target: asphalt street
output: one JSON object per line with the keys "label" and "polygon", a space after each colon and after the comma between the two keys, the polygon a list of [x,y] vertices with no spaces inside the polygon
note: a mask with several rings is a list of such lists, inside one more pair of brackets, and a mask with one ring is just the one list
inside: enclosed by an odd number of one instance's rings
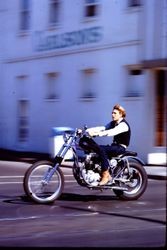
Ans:
{"label": "asphalt street", "polygon": [[0,161],[0,188],[0,247],[61,247],[84,247],[137,248],[144,248],[148,247],[153,248],[164,248],[166,245],[166,180],[149,179],[147,188],[143,195],[138,200],[126,201],[121,201],[114,193],[109,190],[104,192],[86,189],[78,185],[72,174],[72,170],[70,166],[62,167],[65,179],[64,189],[62,195],[53,204],[47,205],[34,203],[25,195],[23,187],[23,177],[26,170],[31,164],[29,163],[13,161]]}

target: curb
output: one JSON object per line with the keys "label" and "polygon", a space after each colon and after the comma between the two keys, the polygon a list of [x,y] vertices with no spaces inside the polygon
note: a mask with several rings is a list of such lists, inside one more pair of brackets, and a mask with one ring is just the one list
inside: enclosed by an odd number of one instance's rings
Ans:
{"label": "curb", "polygon": [[160,175],[162,176],[153,174],[148,174],[148,178],[150,179],[161,180],[167,180],[167,176],[164,176]]}

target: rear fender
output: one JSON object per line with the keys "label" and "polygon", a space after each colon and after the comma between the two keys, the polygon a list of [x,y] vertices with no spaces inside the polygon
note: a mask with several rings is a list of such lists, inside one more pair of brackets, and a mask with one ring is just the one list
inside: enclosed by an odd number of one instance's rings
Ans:
{"label": "rear fender", "polygon": [[144,161],[139,158],[140,157],[127,156],[126,159],[128,159],[129,163],[131,161],[135,161],[139,163],[144,166],[146,165]]}

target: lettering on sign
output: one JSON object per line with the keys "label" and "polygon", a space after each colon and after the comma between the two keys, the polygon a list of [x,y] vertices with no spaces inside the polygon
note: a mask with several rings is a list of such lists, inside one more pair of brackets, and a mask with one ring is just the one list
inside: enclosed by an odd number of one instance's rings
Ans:
{"label": "lettering on sign", "polygon": [[74,46],[90,44],[91,43],[95,43],[99,42],[102,38],[102,27],[92,27],[86,29],[59,34],[47,36],[46,37],[45,32],[41,31],[36,32],[34,36],[34,42],[35,50],[38,51],[42,51],[58,49],[70,47]]}

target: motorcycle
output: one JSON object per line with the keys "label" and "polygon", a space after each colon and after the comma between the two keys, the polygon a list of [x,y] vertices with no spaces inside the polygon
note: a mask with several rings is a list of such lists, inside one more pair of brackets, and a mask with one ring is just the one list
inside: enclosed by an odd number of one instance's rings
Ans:
{"label": "motorcycle", "polygon": [[[65,179],[64,178],[64,174],[61,167],[66,155],[69,150],[71,150],[73,157],[72,172],[75,179],[80,186],[85,187],[91,190],[112,190],[119,199],[126,200],[137,200],[146,191],[148,180],[146,171],[144,167],[144,163],[141,159],[137,157],[137,153],[132,151],[125,151],[124,154],[108,158],[110,165],[109,171],[112,178],[106,185],[98,186],[101,176],[101,163],[98,155],[94,152],[87,150],[81,148],[79,142],[84,137],[90,140],[94,143],[97,143],[88,135],[86,126],[81,129],[76,128],[73,133],[65,132],[63,136],[64,142],[56,156],[50,160],[41,160],[36,162],[29,167],[25,173],[23,180],[23,185],[26,195],[33,201],[37,203],[44,204],[52,203],[59,198],[63,191]],[[84,153],[79,156],[79,149]]]}

